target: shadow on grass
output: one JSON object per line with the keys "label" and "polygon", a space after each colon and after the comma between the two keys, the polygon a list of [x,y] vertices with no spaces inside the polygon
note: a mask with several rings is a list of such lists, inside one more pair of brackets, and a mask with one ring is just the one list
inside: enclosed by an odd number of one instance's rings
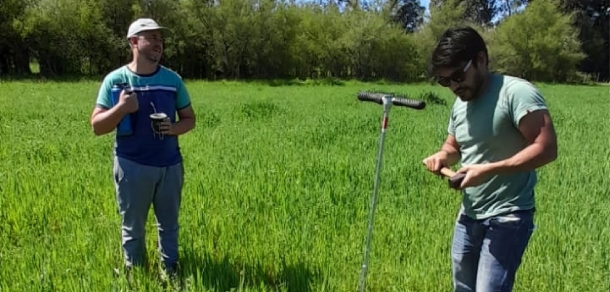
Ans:
{"label": "shadow on grass", "polygon": [[336,78],[329,78],[307,79],[300,79],[296,78],[294,79],[252,79],[234,80],[236,81],[246,83],[260,84],[272,87],[299,86],[344,86],[346,81]]}
{"label": "shadow on grass", "polygon": [[437,93],[429,91],[424,91],[423,93],[422,91],[418,97],[421,100],[423,100],[430,104],[440,105],[445,106],[447,105],[447,101],[441,98]]}
{"label": "shadow on grass", "polygon": [[[220,78],[194,78],[187,76],[183,76],[184,80],[190,82],[204,81],[221,83],[227,81],[241,83],[252,83],[265,85],[273,87],[296,86],[343,86],[350,82],[355,82],[380,85],[403,85],[407,86],[412,84],[437,85],[435,81],[431,78],[420,77],[410,81],[391,80],[382,78],[349,78],[345,79],[333,77],[307,78],[303,79],[299,78]],[[31,82],[38,83],[43,82],[66,83],[91,82],[101,82],[106,74],[111,72],[109,71],[104,74],[77,74],[55,75],[43,75],[39,73],[24,74],[18,75],[0,75],[0,82]],[[546,85],[551,86],[556,85],[573,86],[608,87],[610,83],[602,81],[574,80],[556,83],[532,81],[536,85]]]}
{"label": "shadow on grass", "polygon": [[38,74],[30,74],[26,75],[0,75],[0,82],[18,82],[41,83],[68,83],[91,82],[101,82],[105,76],[101,75],[68,75],[50,76],[46,76]]}
{"label": "shadow on grass", "polygon": [[321,281],[321,274],[319,270],[312,271],[304,263],[298,263],[295,265],[283,265],[277,273],[260,265],[251,265],[232,261],[226,256],[220,259],[216,259],[208,254],[199,254],[191,250],[186,250],[182,253],[180,261],[182,282],[188,281],[189,277],[196,282],[193,285],[216,291],[233,291],[232,289],[240,290],[244,288],[252,288],[264,286],[267,291],[276,291],[309,292],[312,284]]}

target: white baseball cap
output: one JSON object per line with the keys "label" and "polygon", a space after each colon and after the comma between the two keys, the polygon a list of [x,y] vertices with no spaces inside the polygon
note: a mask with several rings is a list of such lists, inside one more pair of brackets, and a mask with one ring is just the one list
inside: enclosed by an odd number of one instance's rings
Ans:
{"label": "white baseball cap", "polygon": [[155,21],[153,19],[147,18],[140,18],[131,23],[128,30],[127,37],[128,38],[129,38],[143,31],[164,29],[162,30],[168,29],[168,28],[161,26]]}

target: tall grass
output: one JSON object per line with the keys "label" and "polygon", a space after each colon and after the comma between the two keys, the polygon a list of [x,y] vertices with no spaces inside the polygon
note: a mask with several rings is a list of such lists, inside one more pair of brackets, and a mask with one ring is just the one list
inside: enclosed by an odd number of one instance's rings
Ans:
{"label": "tall grass", "polygon": [[[186,176],[181,217],[180,242],[183,289],[187,291],[356,291],[361,266],[380,130],[381,106],[356,101],[358,90],[386,90],[423,98],[429,103],[423,112],[392,107],[386,139],[380,190],[375,222],[367,285],[368,291],[449,291],[451,286],[449,251],[454,220],[461,199],[458,193],[447,188],[447,182],[425,171],[420,160],[437,150],[446,135],[446,121],[453,97],[446,90],[424,85],[337,83],[332,85],[188,82],[198,120],[197,128],[179,140],[185,160]],[[112,135],[95,138],[88,123],[98,87],[97,82],[63,83],[18,81],[0,84],[0,285],[0,291],[123,291],[128,288],[126,280],[114,272],[123,264],[120,249],[120,226],[112,181]],[[519,272],[515,291],[610,291],[610,196],[609,187],[610,127],[606,124],[610,102],[605,88],[540,85],[551,109],[559,137],[559,159],[539,171],[537,227]],[[133,291],[159,291],[155,222],[151,211],[147,227],[148,269],[136,272]]]}

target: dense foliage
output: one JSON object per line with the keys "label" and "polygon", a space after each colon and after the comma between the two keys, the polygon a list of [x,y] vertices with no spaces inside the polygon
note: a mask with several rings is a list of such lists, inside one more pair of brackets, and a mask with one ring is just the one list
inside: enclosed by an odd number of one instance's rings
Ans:
{"label": "dense foliage", "polygon": [[226,79],[299,78],[332,78],[383,79],[410,82],[426,77],[426,61],[437,36],[448,26],[466,22],[477,27],[489,42],[492,69],[540,81],[562,82],[581,81],[587,76],[595,81],[608,79],[608,27],[609,19],[608,0],[538,0],[525,2],[517,0],[432,0],[427,17],[418,0],[392,0],[379,2],[351,0],[303,2],[288,2],[276,0],[140,0],[4,0],[0,5],[0,76],[32,73],[31,63],[38,64],[36,71],[45,76],[62,75],[103,74],[127,61],[130,56],[125,36],[129,23],[138,17],[152,17],[173,30],[166,40],[165,64],[177,70],[186,78]]}

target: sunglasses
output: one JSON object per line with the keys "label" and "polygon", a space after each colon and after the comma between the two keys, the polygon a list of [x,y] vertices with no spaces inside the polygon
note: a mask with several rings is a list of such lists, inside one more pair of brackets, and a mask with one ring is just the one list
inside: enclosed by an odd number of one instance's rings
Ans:
{"label": "sunglasses", "polygon": [[465,74],[471,66],[472,60],[470,60],[465,66],[462,70],[457,70],[448,77],[436,77],[437,81],[441,86],[445,87],[449,87],[451,84],[451,82],[460,83],[464,81],[465,79]]}

